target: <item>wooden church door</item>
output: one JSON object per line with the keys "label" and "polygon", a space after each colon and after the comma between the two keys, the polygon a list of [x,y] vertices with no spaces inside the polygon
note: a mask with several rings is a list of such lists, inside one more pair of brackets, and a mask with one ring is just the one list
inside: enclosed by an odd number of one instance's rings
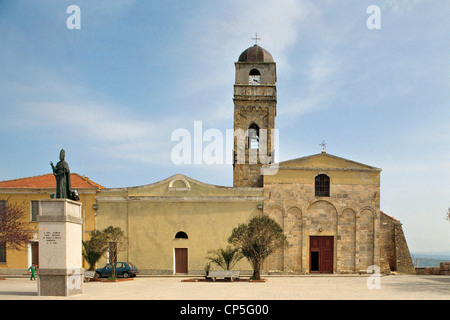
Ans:
{"label": "wooden church door", "polygon": [[334,238],[331,236],[315,236],[310,238],[310,273],[333,273],[333,260],[334,242]]}
{"label": "wooden church door", "polygon": [[178,274],[184,274],[188,273],[188,249],[186,248],[175,248],[175,273]]}

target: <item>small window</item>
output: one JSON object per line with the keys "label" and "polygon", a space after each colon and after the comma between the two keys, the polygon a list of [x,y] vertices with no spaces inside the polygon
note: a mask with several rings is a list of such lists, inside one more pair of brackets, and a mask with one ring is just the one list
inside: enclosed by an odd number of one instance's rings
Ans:
{"label": "small window", "polygon": [[175,239],[188,239],[188,235],[185,232],[181,231],[179,232],[175,235]]}
{"label": "small window", "polygon": [[249,74],[249,84],[252,85],[261,85],[261,77],[260,72],[256,69],[252,69]]}
{"label": "small window", "polygon": [[330,195],[330,178],[325,174],[319,174],[315,179],[315,196],[329,197]]}
{"label": "small window", "polygon": [[252,149],[259,149],[259,128],[256,124],[252,124],[249,128],[248,130],[249,148]]}
{"label": "small window", "polygon": [[189,182],[183,177],[177,177],[170,181],[169,186],[169,190],[172,191],[189,191],[191,188]]}

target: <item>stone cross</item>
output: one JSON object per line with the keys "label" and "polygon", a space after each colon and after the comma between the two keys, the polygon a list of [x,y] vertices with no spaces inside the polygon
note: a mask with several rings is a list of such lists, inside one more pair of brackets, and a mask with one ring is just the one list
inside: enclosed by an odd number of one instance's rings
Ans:
{"label": "stone cross", "polygon": [[258,34],[256,32],[255,36],[256,37],[251,39],[254,40],[255,40],[255,44],[257,45],[258,40],[263,40],[260,38],[258,38]]}
{"label": "stone cross", "polygon": [[326,152],[326,147],[327,145],[324,139],[323,142],[320,144],[318,145],[322,146],[322,152]]}

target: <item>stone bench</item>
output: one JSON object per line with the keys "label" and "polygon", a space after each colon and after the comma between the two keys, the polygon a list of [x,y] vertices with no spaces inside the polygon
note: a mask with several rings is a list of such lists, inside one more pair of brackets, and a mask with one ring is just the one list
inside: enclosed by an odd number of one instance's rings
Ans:
{"label": "stone bench", "polygon": [[209,277],[213,279],[213,281],[216,281],[216,278],[222,278],[227,279],[225,278],[230,278],[231,282],[233,282],[233,279],[237,278],[238,279],[240,275],[239,271],[225,270],[211,270],[209,273]]}
{"label": "stone bench", "polygon": [[90,279],[94,278],[95,274],[95,271],[84,271],[83,278],[84,278],[84,282],[89,282],[90,280]]}

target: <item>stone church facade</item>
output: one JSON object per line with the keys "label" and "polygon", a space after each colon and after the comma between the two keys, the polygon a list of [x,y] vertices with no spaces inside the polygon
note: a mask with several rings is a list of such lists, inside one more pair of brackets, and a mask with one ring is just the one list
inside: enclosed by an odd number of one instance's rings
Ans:
{"label": "stone church facade", "polygon": [[322,272],[352,273],[359,272],[372,265],[380,265],[379,229],[380,225],[379,205],[380,199],[380,169],[372,167],[324,153],[280,163],[277,175],[264,176],[264,211],[282,226],[291,246],[286,250],[270,258],[269,269],[297,273]]}
{"label": "stone church facade", "polygon": [[[273,135],[277,108],[276,65],[271,54],[256,44],[244,51],[235,64],[236,78],[234,89],[234,128],[235,132],[233,174],[233,187],[224,187],[205,184],[182,175],[176,175],[163,181],[146,186],[116,189],[101,189],[97,196],[97,230],[112,225],[121,227],[129,238],[130,245],[128,250],[119,254],[119,258],[133,262],[146,274],[202,274],[208,251],[225,247],[232,229],[240,223],[246,223],[255,215],[266,214],[279,223],[288,239],[289,247],[272,255],[265,263],[263,273],[281,274],[336,273],[356,273],[365,272],[369,266],[378,266],[382,272],[395,271],[406,273],[415,273],[401,225],[398,221],[380,211],[380,179],[381,169],[329,154],[325,150],[318,154],[274,164],[274,150]],[[242,260],[235,269],[251,272],[250,264]]]}

